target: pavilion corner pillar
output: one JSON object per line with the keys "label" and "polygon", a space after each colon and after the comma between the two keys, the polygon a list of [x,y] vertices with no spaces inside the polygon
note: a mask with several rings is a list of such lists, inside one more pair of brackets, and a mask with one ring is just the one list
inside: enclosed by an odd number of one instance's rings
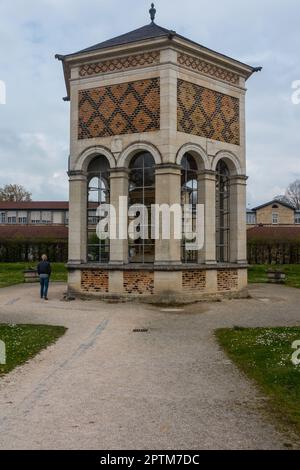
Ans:
{"label": "pavilion corner pillar", "polygon": [[204,247],[199,252],[198,262],[201,264],[216,264],[216,179],[215,172],[208,170],[202,170],[198,176],[198,203],[204,205]]}
{"label": "pavilion corner pillar", "polygon": [[[167,164],[156,165],[156,204],[161,205],[166,204],[169,208],[175,203],[179,208],[181,204],[181,170],[178,165],[165,163]],[[159,233],[159,239],[155,240],[155,264],[164,264],[168,265],[181,263],[181,240],[174,237],[174,216],[171,210],[170,223],[170,239],[162,239],[162,228],[167,219],[162,215],[160,216]],[[177,219],[176,222],[182,224],[182,220]]]}
{"label": "pavilion corner pillar", "polygon": [[[110,204],[116,209],[117,223],[117,232],[119,231],[122,223],[124,234],[127,236],[128,230],[128,220],[127,216],[128,212],[128,200],[125,207],[123,207],[123,215],[120,209],[120,197],[123,197],[123,205],[125,200],[124,197],[128,197],[128,170],[125,168],[120,168],[116,169],[112,169],[110,173]],[[128,238],[120,237],[120,233],[117,233],[117,239],[110,239],[110,264],[128,264]]]}
{"label": "pavilion corner pillar", "polygon": [[243,264],[247,263],[247,247],[246,214],[246,185],[247,177],[245,176],[236,175],[231,177],[230,182],[230,261],[234,263]]}
{"label": "pavilion corner pillar", "polygon": [[69,174],[69,258],[69,263],[76,264],[81,264],[86,262],[87,252],[87,178],[85,173],[80,171],[70,171]]}

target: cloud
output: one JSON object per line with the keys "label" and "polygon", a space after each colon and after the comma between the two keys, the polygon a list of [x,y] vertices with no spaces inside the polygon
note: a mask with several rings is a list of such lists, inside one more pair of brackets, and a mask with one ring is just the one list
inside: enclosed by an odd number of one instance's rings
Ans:
{"label": "cloud", "polygon": [[[54,59],[54,53],[70,53],[136,28],[149,22],[150,0],[110,0],[15,0],[11,3],[7,0],[0,3],[1,28],[0,33],[0,80],[5,80],[7,91],[7,104],[0,107],[0,183],[22,183],[31,190],[35,199],[67,199],[68,187],[66,174],[69,148],[69,106],[60,99],[66,94],[61,67]],[[161,0],[156,2],[157,14],[157,23],[172,29],[206,46],[251,64],[264,66],[263,72],[252,77],[247,84],[247,151],[249,180],[248,191],[248,203],[254,206],[282,192],[293,179],[299,178],[299,157],[300,139],[299,135],[300,107],[291,103],[292,81],[300,80],[299,41],[299,30],[298,26],[300,7],[298,0],[253,0],[249,3],[236,0],[188,0],[183,4],[182,0]]]}

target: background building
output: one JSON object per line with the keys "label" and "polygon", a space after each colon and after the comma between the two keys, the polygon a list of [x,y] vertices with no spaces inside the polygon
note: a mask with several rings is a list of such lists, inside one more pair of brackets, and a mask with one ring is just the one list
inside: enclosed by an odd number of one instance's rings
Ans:
{"label": "background building", "polygon": [[52,261],[67,261],[68,227],[68,218],[69,202],[6,202],[0,201],[0,261],[12,262],[17,261],[35,261],[40,258],[41,254],[47,253]]}
{"label": "background building", "polygon": [[275,199],[252,209],[247,209],[247,225],[250,226],[262,225],[267,226],[289,226],[300,225],[300,210],[296,210],[293,206],[285,202]]}
{"label": "background building", "polygon": [[282,201],[274,199],[251,210],[247,210],[247,232],[248,260],[250,264],[287,264],[300,263],[300,211],[295,209],[292,205]]}

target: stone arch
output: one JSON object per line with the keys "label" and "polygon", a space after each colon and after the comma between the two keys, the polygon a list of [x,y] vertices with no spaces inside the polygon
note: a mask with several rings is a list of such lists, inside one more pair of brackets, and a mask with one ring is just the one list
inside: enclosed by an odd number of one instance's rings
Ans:
{"label": "stone arch", "polygon": [[210,165],[208,157],[206,153],[202,147],[198,145],[187,143],[189,144],[184,144],[179,150],[176,156],[176,164],[180,166],[183,156],[187,153],[189,153],[194,157],[198,167],[198,170],[208,170],[210,169]]}
{"label": "stone arch", "polygon": [[110,165],[110,168],[114,168],[116,167],[116,163],[115,159],[113,155],[107,148],[100,146],[92,146],[94,147],[90,147],[82,152],[79,157],[76,163],[75,167],[75,171],[82,171],[86,172],[89,165],[92,160],[97,156],[98,156],[102,155],[106,157]]}
{"label": "stone arch", "polygon": [[215,156],[213,159],[212,164],[212,170],[216,172],[217,165],[220,160],[223,160],[227,165],[231,176],[242,175],[242,168],[239,159],[236,155],[231,152],[227,151],[219,151]]}
{"label": "stone arch", "polygon": [[146,151],[150,153],[153,157],[156,165],[162,164],[162,158],[160,153],[158,149],[153,145],[149,143],[145,142],[138,142],[128,146],[121,154],[119,158],[117,166],[120,168],[125,167],[129,168],[129,164],[131,159],[135,154],[139,152]]}

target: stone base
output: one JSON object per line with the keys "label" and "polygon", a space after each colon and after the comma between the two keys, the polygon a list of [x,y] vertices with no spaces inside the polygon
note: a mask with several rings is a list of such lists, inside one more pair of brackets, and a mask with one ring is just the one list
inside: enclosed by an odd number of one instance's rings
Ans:
{"label": "stone base", "polygon": [[201,300],[209,300],[233,297],[247,297],[247,266],[234,264],[218,265],[187,265],[157,266],[125,265],[121,266],[109,265],[90,265],[86,264],[76,265],[68,264],[69,278],[68,286],[70,294],[84,298],[97,298],[115,301],[139,300],[144,302],[168,304],[193,302]]}

